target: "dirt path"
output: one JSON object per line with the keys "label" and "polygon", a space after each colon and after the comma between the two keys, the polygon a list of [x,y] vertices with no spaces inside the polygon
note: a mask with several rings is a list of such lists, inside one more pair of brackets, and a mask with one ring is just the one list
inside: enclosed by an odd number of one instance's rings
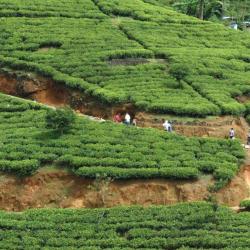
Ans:
{"label": "dirt path", "polygon": [[125,114],[125,112],[129,112],[133,118],[135,115],[137,118],[139,127],[151,127],[163,130],[162,123],[162,119],[167,118],[173,122],[175,132],[182,135],[189,136],[227,138],[229,130],[232,126],[235,129],[237,138],[240,138],[244,144],[245,143],[248,126],[244,118],[240,118],[231,116],[219,117],[215,117],[207,119],[189,118],[181,118],[170,116],[153,114],[141,111],[137,109],[131,104],[123,104],[111,106],[99,103],[94,99],[80,92],[52,81],[52,80],[29,74],[20,76],[14,73],[0,73],[0,91],[6,94],[36,101],[43,104],[55,107],[65,106],[69,106],[78,113],[90,116],[97,121],[98,117],[107,120],[112,120],[113,116],[118,112]]}

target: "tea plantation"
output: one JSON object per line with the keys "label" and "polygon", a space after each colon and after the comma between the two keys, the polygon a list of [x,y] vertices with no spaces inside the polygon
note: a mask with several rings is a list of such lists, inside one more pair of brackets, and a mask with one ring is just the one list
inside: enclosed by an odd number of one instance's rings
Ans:
{"label": "tea plantation", "polygon": [[[131,103],[139,110],[157,113],[204,117],[208,115],[250,115],[250,104],[239,103],[235,97],[250,94],[250,34],[228,29],[221,25],[196,19],[176,12],[169,7],[159,4],[153,0],[0,0],[0,68],[39,75],[50,78],[56,82],[81,91],[92,97],[101,105]],[[16,188],[17,194],[11,193],[10,198],[15,202],[15,196],[24,192],[7,174],[16,174],[28,189],[26,196],[31,192],[36,195],[36,188],[24,178],[35,173],[43,167],[61,168],[83,178],[108,181],[119,180],[163,179],[192,181],[201,178],[213,178],[214,184],[209,191],[215,191],[221,188],[235,176],[246,155],[239,141],[207,138],[187,137],[151,128],[140,128],[76,115],[69,129],[61,133],[48,123],[48,114],[52,114],[50,121],[56,120],[50,107],[0,93],[0,163],[1,183],[6,181],[7,192]],[[250,214],[246,212],[237,214],[227,208],[218,206],[216,200],[212,203],[201,202],[179,204],[174,206],[124,207],[93,209],[32,209],[18,213],[0,211],[0,250],[33,250],[37,249],[56,250],[99,250],[103,249],[124,250],[140,249],[151,250],[183,250],[208,249],[241,250],[250,249]],[[5,194],[0,190],[0,207],[5,201]],[[240,203],[245,209],[249,209],[249,199]],[[39,206],[44,207],[42,196],[39,200]],[[55,197],[52,189],[46,196]],[[17,203],[15,209],[20,210]],[[8,185],[16,187],[11,189]]]}
{"label": "tea plantation", "polygon": [[189,138],[167,133],[156,129],[131,127],[122,124],[117,125],[109,121],[103,122],[92,121],[87,118],[77,117],[70,130],[62,135],[57,135],[54,130],[46,128],[45,116],[48,108],[30,101],[27,101],[1,94],[0,99],[0,129],[5,132],[0,134],[0,171],[15,173],[19,175],[25,175],[30,174],[46,164],[67,167],[77,175],[93,178],[98,174],[105,175],[118,179],[145,178],[192,179],[196,179],[202,174],[212,174],[218,182],[222,185],[229,181],[238,172],[238,167],[242,162],[244,155],[243,149],[238,141],[230,140],[195,138]]}
{"label": "tea plantation", "polygon": [[205,249],[244,250],[249,249],[250,241],[250,233],[249,229],[250,217],[250,213],[245,213],[237,214],[226,208],[218,207],[208,203],[193,203],[189,204],[183,204],[167,207],[151,207],[147,208],[139,207],[125,207],[106,209],[82,209],[84,210],[54,209],[30,210],[20,213],[0,212],[1,219],[0,222],[0,249],[39,249],[54,250],[59,249],[68,250],[72,249],[93,250],[108,249],[125,250],[140,249],[155,250],[166,249],[173,250],[178,249],[182,250],[201,249]]}
{"label": "tea plantation", "polygon": [[[149,1],[137,0],[118,1],[114,0],[74,0],[70,1],[54,0],[12,1],[0,0],[0,66],[35,72],[52,78],[71,87],[80,89],[86,93],[95,97],[97,101],[110,104],[121,103],[134,103],[138,109],[160,113],[171,113],[179,115],[201,116],[223,114],[234,114],[241,115],[247,112],[245,106],[235,100],[236,96],[250,93],[250,46],[250,34],[237,31],[230,30],[221,25],[203,21],[178,13],[167,7],[156,6]],[[180,79],[175,79],[175,74],[180,68],[184,68],[186,72]]]}

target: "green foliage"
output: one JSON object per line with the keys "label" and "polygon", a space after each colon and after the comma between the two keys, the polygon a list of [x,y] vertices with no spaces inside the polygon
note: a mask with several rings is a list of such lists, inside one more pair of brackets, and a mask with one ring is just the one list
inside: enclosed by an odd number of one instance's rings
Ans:
{"label": "green foliage", "polygon": [[239,23],[245,20],[248,20],[249,18],[250,8],[250,4],[248,0],[226,0],[225,9],[225,11],[226,15],[234,17],[235,20]]}
{"label": "green foliage", "polygon": [[250,123],[250,115],[248,115],[247,114],[246,119],[249,125]]}
{"label": "green foliage", "polygon": [[92,209],[38,209],[28,210],[22,213],[6,212],[0,212],[1,219],[0,223],[1,239],[0,247],[3,249],[63,249],[67,250],[71,249],[92,250],[110,249],[117,250],[132,250],[136,249],[145,250],[152,250],[175,249],[183,250],[208,249],[243,250],[249,248],[249,234],[250,213],[244,213],[237,214],[227,208],[221,207],[214,203],[196,202],[198,203],[187,203],[171,206],[154,206],[145,208],[140,206]]}
{"label": "green foliage", "polygon": [[249,200],[245,200],[241,201],[240,206],[240,207],[247,208],[245,209],[250,210],[250,200],[248,199]]}
{"label": "green foliage", "polygon": [[201,15],[202,19],[206,19],[207,20],[211,19],[215,17],[219,19],[221,19],[224,13],[223,14],[224,8],[224,3],[223,1],[213,0],[181,0],[179,1],[172,1],[172,6],[177,10],[188,15],[199,17],[200,17],[201,11],[203,12],[202,17]]}
{"label": "green foliage", "polygon": [[181,88],[184,86],[181,83],[181,81],[184,81],[189,74],[190,70],[189,69],[186,65],[182,65],[176,64],[178,65],[173,64],[173,66],[172,64],[169,70],[170,75],[172,75],[179,83],[179,87]]}
{"label": "green foliage", "polygon": [[58,131],[62,134],[67,131],[72,127],[72,124],[75,120],[75,115],[73,111],[69,108],[58,108],[54,110],[52,109],[48,109],[45,118],[46,124],[46,128],[51,129],[57,130]]}
{"label": "green foliage", "polygon": [[152,3],[161,6],[172,6],[176,10],[182,13],[193,16],[198,16],[198,12],[200,7],[201,2],[203,2],[204,19],[209,20],[213,20],[217,21],[217,22],[221,20],[223,16],[227,16],[231,17],[239,23],[249,18],[250,4],[248,0],[225,0],[221,1],[217,0],[177,0],[179,1],[173,0],[143,0],[146,2]]}

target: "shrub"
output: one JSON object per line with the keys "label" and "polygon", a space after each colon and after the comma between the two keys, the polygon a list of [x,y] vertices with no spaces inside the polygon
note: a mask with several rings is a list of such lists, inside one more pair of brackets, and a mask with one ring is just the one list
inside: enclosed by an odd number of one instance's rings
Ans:
{"label": "shrub", "polygon": [[67,131],[71,128],[72,124],[75,120],[75,116],[73,111],[69,108],[59,108],[55,110],[51,109],[48,109],[45,119],[46,121],[46,127],[50,129],[53,129],[60,132],[60,134],[62,134]]}
{"label": "shrub", "polygon": [[244,200],[240,202],[240,207],[245,208],[248,210],[250,209],[250,200],[248,199],[246,200]]}
{"label": "shrub", "polygon": [[178,64],[175,64],[171,65],[171,66],[169,70],[170,75],[174,77],[179,83],[179,86],[182,87],[183,87],[183,85],[182,81],[186,79],[185,78],[189,75],[190,71],[189,67],[188,67],[185,65]]}

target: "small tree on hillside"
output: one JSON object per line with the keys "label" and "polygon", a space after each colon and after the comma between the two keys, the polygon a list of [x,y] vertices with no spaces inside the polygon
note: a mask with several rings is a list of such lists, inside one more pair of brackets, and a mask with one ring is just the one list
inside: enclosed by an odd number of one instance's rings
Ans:
{"label": "small tree on hillside", "polygon": [[53,129],[59,132],[62,134],[70,129],[72,124],[73,123],[75,119],[75,115],[73,111],[69,108],[59,108],[54,110],[52,109],[48,110],[45,118],[46,122],[46,128]]}
{"label": "small tree on hillside", "polygon": [[183,82],[185,79],[189,74],[189,68],[187,66],[183,65],[176,64],[171,66],[169,71],[170,75],[171,75],[178,81],[180,89],[181,88],[183,88],[182,80]]}
{"label": "small tree on hillside", "polygon": [[110,185],[113,181],[113,179],[105,174],[104,175],[96,174],[96,177],[94,182],[90,185],[89,184],[89,189],[93,190],[93,191],[97,192],[98,196],[98,198],[100,198],[99,206],[104,207],[107,205],[107,201],[110,196],[112,196],[112,193],[110,189]]}

